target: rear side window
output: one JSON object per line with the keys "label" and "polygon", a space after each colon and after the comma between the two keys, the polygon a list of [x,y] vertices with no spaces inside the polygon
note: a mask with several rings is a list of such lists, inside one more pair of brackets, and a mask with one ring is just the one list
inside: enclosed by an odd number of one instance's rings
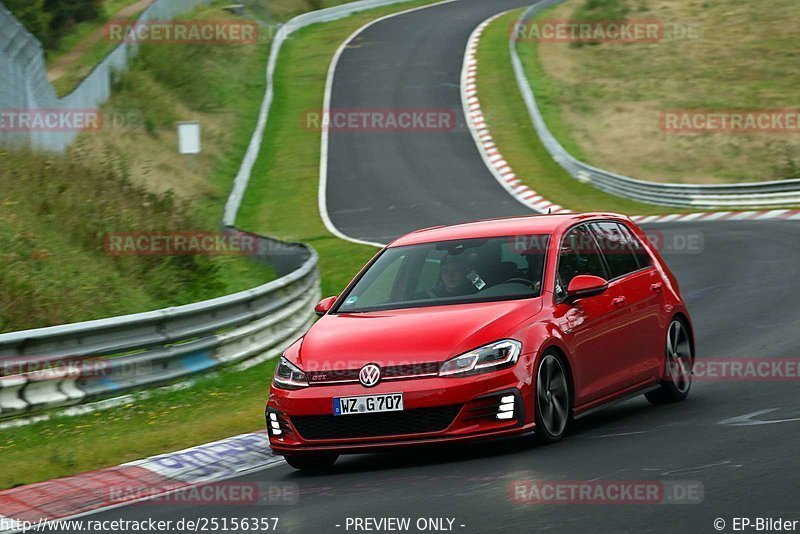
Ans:
{"label": "rear side window", "polygon": [[573,277],[580,275],[592,275],[607,278],[603,265],[602,257],[592,234],[586,225],[581,225],[569,231],[563,239],[559,253],[558,273],[555,290],[558,297],[563,298],[566,294],[566,290]]}
{"label": "rear side window", "polygon": [[631,243],[632,236],[616,222],[599,222],[591,225],[609,269],[611,279],[624,276],[639,269],[640,267]]}
{"label": "rear side window", "polygon": [[651,267],[652,263],[650,256],[641,241],[623,224],[619,224],[622,231],[627,237],[629,243],[637,259],[639,268]]}

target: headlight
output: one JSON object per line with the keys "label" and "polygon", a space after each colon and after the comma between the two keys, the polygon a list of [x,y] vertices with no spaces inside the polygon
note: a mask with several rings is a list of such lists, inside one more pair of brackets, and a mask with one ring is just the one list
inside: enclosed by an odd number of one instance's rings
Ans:
{"label": "headlight", "polygon": [[515,340],[506,339],[478,348],[449,360],[442,365],[438,376],[456,376],[494,371],[503,368],[512,366],[517,360],[521,351],[522,344]]}
{"label": "headlight", "polygon": [[308,386],[308,381],[304,372],[286,358],[282,356],[276,368],[273,383],[277,388],[293,390]]}

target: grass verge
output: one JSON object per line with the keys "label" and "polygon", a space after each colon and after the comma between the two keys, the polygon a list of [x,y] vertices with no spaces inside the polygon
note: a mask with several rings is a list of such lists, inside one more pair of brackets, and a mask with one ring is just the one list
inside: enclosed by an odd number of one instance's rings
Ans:
{"label": "grass verge", "polygon": [[694,133],[665,131],[662,122],[666,111],[742,112],[795,109],[800,81],[795,57],[791,52],[800,34],[798,3],[794,0],[773,0],[766,11],[759,3],[680,0],[568,0],[537,15],[538,20],[659,21],[664,35],[655,42],[606,42],[584,43],[521,41],[517,45],[547,123],[558,140],[577,157],[593,165],[630,176],[658,182],[709,183],[736,183],[800,177],[800,142],[795,132],[766,129],[752,132],[726,131]]}
{"label": "grass verge", "polygon": [[[554,161],[540,141],[530,119],[524,102],[517,87],[508,47],[509,29],[523,11],[517,10],[500,17],[487,27],[481,38],[478,50],[478,63],[477,86],[482,110],[498,149],[517,175],[530,187],[549,200],[575,211],[610,211],[632,215],[644,215],[670,213],[680,213],[681,209],[648,205],[608,194],[574,179]],[[545,93],[539,102],[544,112],[551,104]],[[575,146],[565,142],[565,148],[572,150]]]}
{"label": "grass verge", "polygon": [[0,331],[7,332],[120,315],[189,303],[257,286],[274,277],[270,271],[244,256],[113,256],[106,253],[103,236],[110,232],[163,232],[216,230],[215,226],[205,225],[188,204],[169,194],[154,194],[132,183],[122,161],[110,158],[105,166],[86,165],[69,157],[45,156],[22,152],[0,152]]}

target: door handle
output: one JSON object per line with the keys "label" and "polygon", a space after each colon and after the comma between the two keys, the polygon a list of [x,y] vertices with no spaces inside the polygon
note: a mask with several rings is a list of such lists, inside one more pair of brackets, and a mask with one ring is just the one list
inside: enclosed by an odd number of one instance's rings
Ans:
{"label": "door handle", "polygon": [[654,283],[650,285],[650,287],[651,291],[655,292],[659,292],[662,288],[663,287],[663,283],[659,282],[658,283]]}
{"label": "door handle", "polygon": [[620,307],[624,306],[626,299],[624,296],[619,296],[621,297],[616,297],[612,299],[612,302],[615,306]]}

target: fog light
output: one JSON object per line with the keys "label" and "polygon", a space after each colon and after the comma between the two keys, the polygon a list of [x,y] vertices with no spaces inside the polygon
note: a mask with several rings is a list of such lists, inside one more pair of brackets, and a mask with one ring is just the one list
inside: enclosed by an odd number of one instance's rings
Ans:
{"label": "fog light", "polygon": [[276,437],[281,436],[283,432],[281,429],[279,420],[276,412],[268,412],[268,424],[267,428],[271,436]]}
{"label": "fog light", "polygon": [[515,395],[507,395],[500,398],[500,403],[496,417],[499,420],[506,420],[514,418]]}

